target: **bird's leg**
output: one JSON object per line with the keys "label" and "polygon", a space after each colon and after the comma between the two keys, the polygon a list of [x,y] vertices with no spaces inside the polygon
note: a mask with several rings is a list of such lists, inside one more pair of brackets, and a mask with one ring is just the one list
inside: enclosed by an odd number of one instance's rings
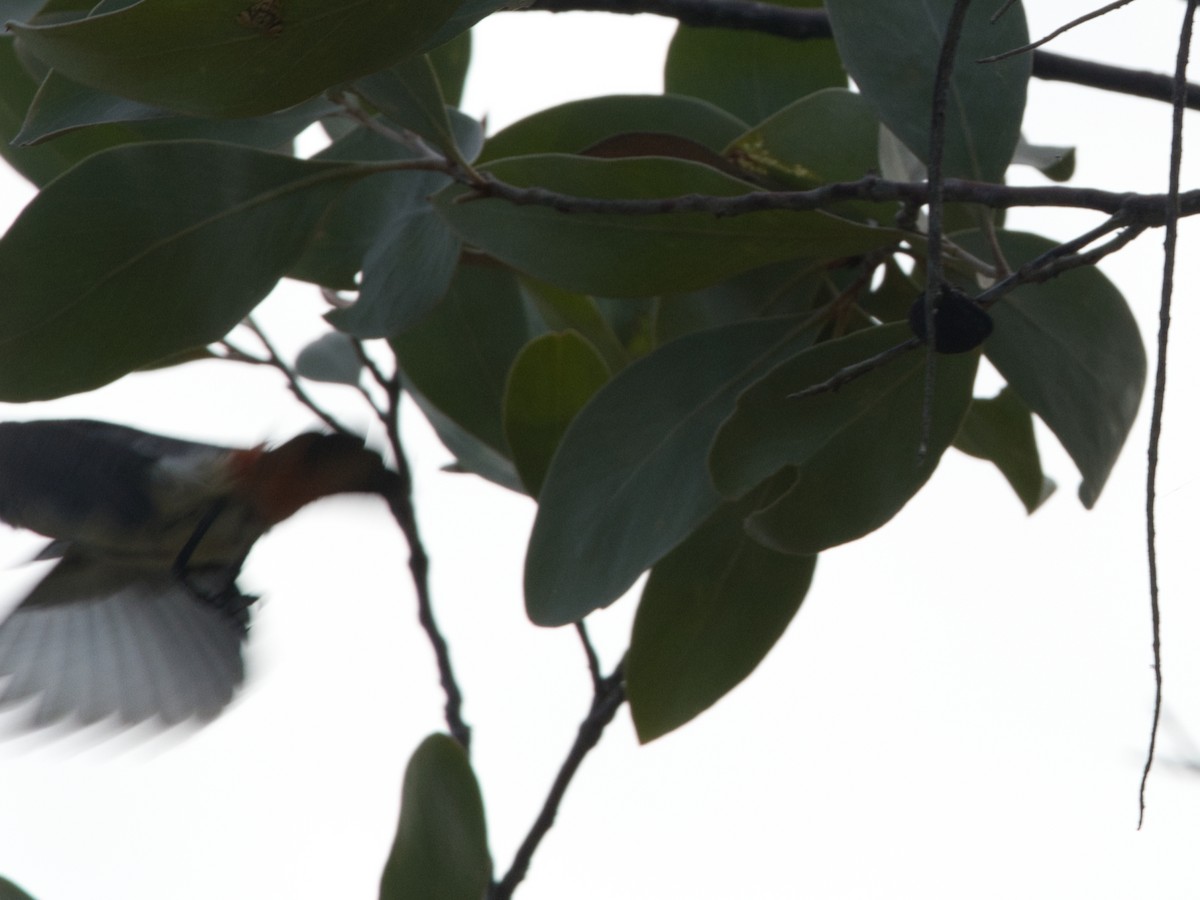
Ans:
{"label": "bird's leg", "polygon": [[[204,514],[174,560],[171,569],[172,575],[180,580],[198,599],[207,600],[209,596],[208,592],[201,590],[189,576],[189,564],[193,556],[209,530],[226,507],[226,497],[216,499]],[[238,570],[234,569],[234,578]]]}

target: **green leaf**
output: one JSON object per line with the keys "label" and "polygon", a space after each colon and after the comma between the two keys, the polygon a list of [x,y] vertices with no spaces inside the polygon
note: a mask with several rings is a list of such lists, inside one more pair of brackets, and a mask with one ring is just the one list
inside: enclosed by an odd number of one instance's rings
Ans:
{"label": "green leaf", "polygon": [[[885,125],[922,161],[928,160],[932,94],[943,35],[954,0],[827,0],[825,5],[842,60],[853,79]],[[1000,183],[1012,158],[1019,137],[1032,58],[1028,53],[998,62],[981,64],[975,61],[1030,42],[1023,8],[1017,3],[993,24],[990,19],[994,10],[979,2],[969,8],[960,41],[948,97],[943,174]]]}
{"label": "green leaf", "polygon": [[44,185],[87,156],[121,142],[110,134],[92,131],[76,134],[42,147],[14,147],[11,142],[20,130],[28,109],[37,90],[37,81],[29,74],[17,56],[14,40],[0,40],[0,153],[13,168],[36,185]]}
{"label": "green leaf", "polygon": [[3,877],[0,877],[0,900],[34,900],[34,898],[11,881]]}
{"label": "green leaf", "polygon": [[[445,297],[417,327],[391,339],[405,377],[406,388],[414,389],[429,405],[457,427],[438,432],[466,469],[517,490],[523,490],[510,461],[502,411],[509,370],[521,349],[538,333],[530,320],[514,275],[496,267],[462,264]],[[491,452],[480,457],[481,449],[471,445],[471,439],[483,444]],[[499,480],[497,466],[506,474],[504,480]]]}
{"label": "green leaf", "polygon": [[609,371],[618,371],[630,362],[631,357],[612,325],[603,314],[596,299],[583,294],[568,292],[546,283],[529,278],[521,278],[521,288],[549,329],[559,331],[573,330],[579,333],[600,355]]}
{"label": "green leaf", "polygon": [[[695,28],[680,24],[669,48],[666,62],[664,88],[669,94],[684,94],[702,98],[750,123],[758,123],[797,99],[824,88],[846,86],[846,78],[833,43],[828,40],[797,41],[765,34],[714,28]],[[820,7],[820,0],[800,0],[776,5],[803,8]]]}
{"label": "green leaf", "polygon": [[955,448],[972,456],[993,462],[1008,481],[1029,513],[1034,512],[1054,491],[1056,484],[1043,473],[1033,428],[1032,414],[1014,391],[1006,386],[996,397],[988,399],[974,398],[954,443]]}
{"label": "green leaf", "polygon": [[813,330],[794,318],[741,322],[685,337],[665,345],[626,368],[596,394],[568,428],[543,484],[525,566],[526,606],[531,619],[542,626],[571,623],[618,598],[649,567],[680,543],[722,503],[712,485],[705,466],[712,435],[731,411],[739,393],[773,367],[812,342]]}
{"label": "green leaf", "polygon": [[545,153],[579,153],[607,138],[628,133],[660,133],[676,135],[696,142],[717,153],[746,129],[745,123],[712,105],[690,97],[652,95],[615,95],[575,101],[538,112],[507,127],[488,140],[479,161],[486,162],[502,158]]}
{"label": "green leaf", "polygon": [[0,242],[0,270],[5,273],[5,302],[0,308],[0,398],[11,401],[46,399],[93,388],[163,358],[220,339],[267,294],[300,253],[321,215],[347,184],[365,173],[353,166],[304,161],[206,141],[121,146],[90,157],[45,188],[20,215]]}
{"label": "green leaf", "polygon": [[117,11],[59,25],[9,25],[26,47],[47,64],[82,84],[155,106],[200,116],[248,116],[284,109],[332,87],[386,67],[420,50],[425,41],[447,20],[457,5],[453,0],[240,0],[214,4],[213,0],[144,0]]}
{"label": "green leaf", "polygon": [[[463,239],[521,271],[571,290],[613,297],[639,297],[696,289],[773,261],[802,257],[841,258],[895,243],[899,235],[895,230],[854,223],[823,212],[766,211],[720,218],[707,213],[672,213],[656,215],[562,212],[546,206],[518,205],[497,199],[471,199],[468,187],[452,186],[436,197],[434,203]],[[726,197],[749,193],[754,187],[705,166],[683,160],[662,158],[605,159],[549,155],[501,160],[483,168],[496,179],[520,186],[534,185],[569,195],[605,199],[646,199],[698,194]]]}
{"label": "green leaf", "polygon": [[19,146],[35,145],[82,128],[123,122],[127,127],[123,130],[109,128],[106,133],[123,136],[122,143],[137,140],[207,139],[250,145],[269,150],[289,148],[293,138],[316,120],[338,109],[325,99],[315,99],[280,112],[263,116],[234,120],[213,120],[179,116],[169,111],[96,90],[69,80],[52,70],[41,84],[19,132],[13,140]]}
{"label": "green leaf", "polygon": [[447,735],[434,734],[424,740],[409,761],[403,784],[398,830],[381,879],[380,900],[481,900],[491,880],[492,865],[488,847],[483,800],[465,750]]}
{"label": "green leaf", "polygon": [[362,260],[362,286],[358,300],[350,308],[328,312],[327,319],[339,329],[361,338],[389,337],[417,325],[445,295],[457,267],[461,246],[459,239],[429,205],[427,197],[446,184],[447,178],[436,174],[413,172],[392,180],[392,190],[385,195],[388,210]]}
{"label": "green leaf", "polygon": [[338,332],[329,332],[306,345],[296,357],[294,368],[297,374],[309,380],[353,386],[359,385],[363,364],[350,337]]}
{"label": "green leaf", "polygon": [[798,398],[789,396],[912,337],[905,322],[864,329],[840,339],[821,343],[783,363],[741,395],[734,412],[717,433],[709,460],[715,485],[724,495],[736,498],[786,467],[795,467],[796,481],[789,489],[746,521],[749,533],[765,545],[786,553],[813,553],[861,537],[890,520],[926,482],[958,430],[968,407],[979,354],[937,356],[931,427],[924,454],[919,456],[924,402],[926,353],[911,351],[834,391]]}
{"label": "green leaf", "polygon": [[[361,338],[388,337],[414,326],[444,297],[459,257],[460,241],[428,203],[428,197],[450,181],[438,173],[413,171],[381,174],[366,183],[352,187],[334,205],[289,275],[339,289],[360,288],[358,299],[351,307],[329,313],[327,319],[340,329]],[[410,158],[411,152],[367,129],[361,127],[344,136],[317,157],[323,160],[383,161]]]}
{"label": "green leaf", "polygon": [[727,152],[739,165],[754,173],[776,179],[796,189],[808,189],[825,183],[857,180],[879,168],[879,121],[862,95],[843,89],[827,89],[812,94],[787,106],[733,142]]}
{"label": "green leaf", "polygon": [[[1087,509],[1095,504],[1133,424],[1144,387],[1147,366],[1144,345],[1132,313],[1122,294],[1098,269],[1078,268],[1041,284],[1022,286],[991,309],[995,330],[984,346],[985,354],[1028,407],[1050,427],[1083,475],[1078,496]],[[1053,241],[1027,233],[999,232],[1000,247],[1014,269],[1056,246]],[[955,236],[970,252],[987,253],[986,245],[977,234]]]}
{"label": "green leaf", "polygon": [[685,724],[720,699],[755,669],[792,620],[810,586],[817,557],[779,554],[750,539],[743,529],[743,520],[761,500],[754,491],[741,502],[722,505],[702,526],[655,565],[644,588],[635,619],[626,666],[626,681],[632,716],[640,742],[646,743]]}
{"label": "green leaf", "polygon": [[789,260],[745,272],[717,284],[688,293],[664,295],[660,300],[655,321],[655,342],[662,343],[682,335],[748,319],[807,313],[812,312],[818,291],[828,282],[829,272],[824,264],[807,260]]}
{"label": "green leaf", "polygon": [[517,357],[509,374],[503,409],[504,429],[517,471],[530,495],[537,497],[552,457],[568,425],[596,391],[609,380],[609,370],[596,350],[577,332],[544,334],[528,344]]}

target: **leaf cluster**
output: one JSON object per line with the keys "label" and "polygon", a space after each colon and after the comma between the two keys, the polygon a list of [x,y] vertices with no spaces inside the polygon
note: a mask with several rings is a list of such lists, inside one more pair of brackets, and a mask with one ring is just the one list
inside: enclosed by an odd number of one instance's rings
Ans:
{"label": "leaf cluster", "polygon": [[[606,96],[545,109],[491,136],[456,108],[470,57],[469,26],[501,5],[490,0],[142,0],[134,3],[8,2],[9,36],[0,41],[0,124],[5,158],[41,189],[0,242],[6,293],[0,312],[0,399],[26,402],[91,389],[133,371],[205,355],[285,277],[310,282],[345,300],[326,315],[331,332],[301,358],[302,374],[355,383],[354,340],[385,340],[395,354],[402,383],[457,460],[456,467],[537,499],[524,579],[528,615],[541,626],[572,624],[623,597],[645,572],[624,677],[641,739],[661,737],[703,711],[754,670],[801,606],[821,552],[879,529],[919,491],[950,447],[995,464],[1031,513],[1054,489],[1039,462],[1033,419],[1044,421],[1080,468],[1082,503],[1095,503],[1132,424],[1145,381],[1145,352],[1125,299],[1092,267],[1026,283],[987,303],[993,329],[981,346],[956,355],[927,354],[909,328],[909,310],[924,290],[928,246],[921,209],[857,198],[806,211],[636,213],[571,207],[571,201],[731,198],[875,178],[923,180],[934,70],[951,1],[827,0],[833,38],[798,42],[763,34],[680,27],[667,58],[663,96]],[[491,878],[481,803],[464,754],[446,740],[431,737],[411,761],[397,847],[383,879],[384,896],[478,897]],[[945,176],[1002,185],[1010,165],[1032,162],[1053,178],[1069,177],[1069,151],[1033,147],[1020,136],[1030,61],[1024,55],[987,65],[960,64],[949,83]],[[1050,239],[1003,229],[1002,215],[979,204],[956,202],[945,207],[947,279],[973,298],[1008,273],[1056,251]],[[1029,42],[1020,2],[993,25],[983,4],[968,13],[960,55],[967,62]],[[319,124],[330,144],[310,159],[295,155],[295,136]],[[1006,382],[995,397],[974,396],[984,357]],[[818,387],[874,357],[884,360],[830,391]],[[529,192],[525,203],[492,192],[495,184]]]}

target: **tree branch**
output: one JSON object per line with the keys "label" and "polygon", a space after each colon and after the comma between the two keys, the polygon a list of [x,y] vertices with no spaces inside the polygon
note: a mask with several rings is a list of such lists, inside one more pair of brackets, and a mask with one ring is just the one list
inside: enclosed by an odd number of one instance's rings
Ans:
{"label": "tree branch", "polygon": [[[597,11],[621,14],[649,13],[676,19],[683,24],[695,27],[716,27],[734,30],[747,30],[798,40],[830,38],[833,33],[823,10],[795,9],[747,0],[539,0],[526,9],[537,11],[561,12],[574,11]],[[1166,102],[1172,102],[1173,78],[1169,75],[1129,69],[1036,50],[1033,54],[1032,76],[1045,80],[1064,81],[1098,89]],[[1187,108],[1200,109],[1200,85],[1188,83],[1185,96]]]}
{"label": "tree branch", "polygon": [[463,697],[453,668],[448,644],[435,619],[429,583],[429,559],[421,537],[412,500],[412,474],[400,435],[399,414],[401,389],[398,374],[386,379],[372,363],[366,367],[387,393],[387,401],[380,417],[385,427],[399,477],[399,488],[387,497],[390,509],[410,548],[409,566],[418,601],[418,621],[425,632],[433,650],[445,699],[444,714],[449,733],[466,751],[470,749],[471,731],[462,714]]}
{"label": "tree branch", "polygon": [[[692,194],[656,199],[597,199],[564,194],[537,187],[519,187],[496,179],[486,172],[480,172],[480,180],[470,183],[473,193],[461,197],[458,202],[470,202],[482,198],[498,198],[517,205],[547,206],[561,212],[633,215],[657,215],[677,213],[706,213],[718,216],[732,216],[772,210],[809,211],[825,208],[848,199],[880,203],[901,202],[923,205],[929,202],[930,189],[927,183],[889,181],[870,175],[857,181],[832,183],[804,191],[754,191],[732,197]],[[1030,187],[998,185],[951,178],[941,183],[944,201],[974,203],[991,208],[1034,207],[1063,207],[1087,209],[1125,217],[1129,223],[1151,227],[1163,225],[1166,219],[1166,195],[1107,191],[1093,188],[1074,188],[1056,185]],[[1200,189],[1180,194],[1179,207],[1181,216],[1200,214]]]}
{"label": "tree branch", "polygon": [[1168,341],[1178,229],[1183,130],[1183,118],[1186,78],[1197,0],[1188,0],[1179,40],[1174,81],[1175,91],[1170,150],[1169,187],[1165,210],[1164,257],[1157,348],[1157,360],[1150,432],[1147,455],[1146,520],[1155,698],[1148,748],[1139,789],[1139,831],[1144,821],[1147,784],[1155,754],[1157,735],[1162,710],[1163,686],[1155,505],[1157,476],[1166,389]]}
{"label": "tree branch", "polygon": [[519,883],[525,878],[532,858],[540,843],[552,827],[567,788],[586,756],[596,745],[625,699],[623,661],[610,675],[596,684],[589,713],[580,724],[576,738],[549,791],[540,813],[517,852],[509,869],[502,880],[493,884],[488,894],[488,900],[509,900]]}
{"label": "tree branch", "polygon": [[929,198],[925,301],[923,306],[926,343],[921,433],[917,454],[918,465],[925,461],[932,423],[936,365],[936,311],[943,293],[943,232],[944,184],[943,165],[948,91],[956,60],[959,39],[971,0],[955,0],[946,27],[936,68],[932,96],[927,171]]}

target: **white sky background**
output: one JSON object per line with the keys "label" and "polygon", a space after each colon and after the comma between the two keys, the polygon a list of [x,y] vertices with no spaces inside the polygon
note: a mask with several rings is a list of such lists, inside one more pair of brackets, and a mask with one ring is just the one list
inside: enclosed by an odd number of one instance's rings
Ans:
{"label": "white sky background", "polygon": [[[1060,491],[1030,519],[994,469],[951,451],[927,488],[884,530],[823,555],[814,587],[793,625],[757,673],[700,719],[654,744],[638,748],[625,710],[581,770],[519,896],[524,900],[627,898],[1195,897],[1200,775],[1169,763],[1200,758],[1183,735],[1200,735],[1200,616],[1195,599],[1197,400],[1196,228],[1183,227],[1160,512],[1168,718],[1151,784],[1146,829],[1135,832],[1137,788],[1152,699],[1141,498],[1148,406],[1096,509],[1086,514],[1073,495],[1079,476],[1051,436],[1041,433],[1044,462]],[[395,826],[400,779],[410,751],[442,722],[435,668],[416,621],[401,538],[378,503],[332,499],[311,508],[258,544],[244,586],[263,595],[250,646],[251,677],[241,699],[222,719],[185,741],[153,737],[137,745],[19,739],[0,744],[0,870],[42,900],[373,897]],[[437,608],[463,685],[498,871],[506,870],[588,705],[591,687],[573,632],[538,630],[524,621],[519,578],[533,503],[474,479],[437,471],[449,457],[409,410],[407,429]],[[466,107],[497,127],[567,98],[661,89],[661,58],[673,24],[647,16],[507,14],[479,27]],[[287,437],[312,423],[271,372],[200,363],[171,372],[133,377],[90,395],[0,411],[11,418],[86,415],[207,440],[248,444]],[[1035,79],[1025,129],[1031,142],[1079,145],[1077,184],[1151,192],[1166,188],[1168,106]],[[1050,50],[1167,72],[1183,3],[1143,0],[1058,40]],[[1131,301],[1148,342],[1154,340],[1162,232],[1153,232],[1102,266]],[[318,327],[320,304],[305,291],[284,287],[262,317],[283,346],[297,350]],[[592,627],[608,669],[625,644],[635,603],[629,599],[598,616]],[[1066,239],[1097,223],[1092,214],[1013,213],[1009,224]],[[1030,3],[1031,32],[1039,36],[1098,2]],[[35,541],[0,533],[0,565],[24,560]],[[14,596],[36,574],[15,566],[0,574],[0,597]],[[326,390],[345,418],[380,436],[365,410]],[[14,214],[30,192],[5,171],[0,187]],[[1197,183],[1195,152],[1183,186]]]}

